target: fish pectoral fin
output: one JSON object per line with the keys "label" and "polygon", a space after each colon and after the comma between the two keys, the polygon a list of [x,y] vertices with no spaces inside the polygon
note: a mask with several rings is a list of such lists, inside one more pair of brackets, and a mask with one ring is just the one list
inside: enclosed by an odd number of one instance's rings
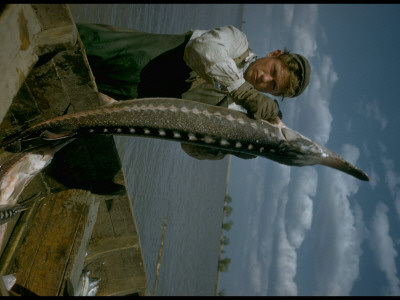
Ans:
{"label": "fish pectoral fin", "polygon": [[45,130],[40,134],[40,138],[41,138],[44,140],[58,140],[72,137],[77,134],[75,133],[77,132],[67,131],[56,133],[50,132],[52,131]]}

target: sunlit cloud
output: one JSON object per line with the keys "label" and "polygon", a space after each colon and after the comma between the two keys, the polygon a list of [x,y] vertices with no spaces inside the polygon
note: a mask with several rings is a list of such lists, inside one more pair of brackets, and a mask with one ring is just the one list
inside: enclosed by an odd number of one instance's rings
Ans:
{"label": "sunlit cloud", "polygon": [[[252,187],[247,193],[247,198],[239,200],[246,203],[246,212],[250,216],[241,226],[245,227],[246,234],[241,245],[243,256],[240,263],[243,274],[247,274],[248,280],[248,284],[251,288],[251,295],[267,295],[270,289],[271,275],[271,270],[276,254],[273,249],[276,244],[276,223],[281,217],[279,211],[280,202],[282,198],[287,190],[290,177],[290,168],[265,159],[258,158],[247,162],[251,173],[242,180],[243,188]],[[242,291],[235,291],[235,294],[240,295]]]}
{"label": "sunlit cloud", "polygon": [[294,278],[296,274],[297,264],[297,255],[294,247],[290,245],[286,237],[285,231],[283,225],[283,219],[281,219],[280,229],[280,236],[278,241],[278,252],[276,264],[277,264],[275,285],[274,286],[274,295],[285,296],[296,296],[298,292],[296,283],[294,282]]}
{"label": "sunlit cloud", "polygon": [[[268,266],[264,273],[269,282],[265,284],[269,287],[266,294],[271,295],[297,295],[297,286],[294,280],[294,276],[296,275],[297,263],[297,255],[294,247],[291,246],[287,239],[285,224],[284,222],[288,200],[288,192],[291,176],[291,169],[284,166],[278,166],[279,173],[275,172],[275,176],[277,176],[278,182],[274,182],[272,183],[274,187],[271,191],[277,188],[278,192],[274,195],[274,199],[277,199],[276,204],[276,212],[271,229],[267,230],[268,235],[263,236],[271,243],[268,245],[272,255],[268,258],[264,256],[266,260],[263,266]],[[264,241],[263,246],[268,246]]]}
{"label": "sunlit cloud", "polygon": [[397,256],[397,252],[395,249],[393,241],[389,234],[389,222],[387,214],[388,210],[387,206],[381,202],[379,202],[376,208],[371,227],[371,236],[370,243],[377,259],[380,270],[385,274],[388,281],[388,290],[385,292],[389,295],[400,295],[400,281],[397,277],[397,271],[395,259]]}
{"label": "sunlit cloud", "polygon": [[257,251],[259,257],[259,261],[263,267],[263,280],[264,292],[258,295],[267,295],[275,292],[275,281],[276,273],[280,268],[277,264],[277,257],[284,254],[277,249],[279,246],[281,227],[279,224],[283,218],[282,209],[287,201],[287,192],[290,179],[290,175],[291,171],[289,167],[278,164],[274,164],[273,168],[268,168],[274,175],[267,178],[265,177],[266,182],[271,182],[266,188],[264,196],[265,202],[262,208],[263,214],[263,222],[260,223],[260,233]]}
{"label": "sunlit cloud", "polygon": [[290,196],[285,213],[285,223],[288,240],[293,247],[296,248],[300,247],[308,231],[311,227],[313,212],[313,201],[312,199],[316,193],[318,181],[318,174],[314,168],[304,168],[299,171],[290,186]]}
{"label": "sunlit cloud", "polygon": [[[258,203],[254,208],[251,219],[248,225],[248,231],[251,237],[246,241],[254,246],[247,248],[246,268],[249,272],[250,284],[253,295],[297,295],[297,286],[294,280],[297,267],[297,258],[296,249],[288,239],[286,233],[290,231],[296,245],[299,246],[304,238],[305,231],[310,227],[312,216],[312,204],[308,203],[310,195],[315,194],[315,183],[310,185],[308,180],[315,180],[316,172],[311,168],[304,168],[301,173],[300,180],[296,182],[300,194],[294,193],[291,197],[297,198],[288,202],[288,191],[291,178],[291,168],[273,162],[261,160],[254,160],[253,167],[257,175],[247,178],[245,184],[250,180],[256,180],[256,191],[262,183],[264,187],[263,193],[258,195],[264,197],[261,206],[257,195],[253,200]],[[295,216],[291,223],[292,228],[288,231],[285,219],[288,209],[292,210],[292,217],[295,212],[295,207],[290,207],[294,205],[303,208],[297,213],[301,216]],[[294,228],[297,224],[300,228]],[[307,183],[304,187],[302,183]]]}
{"label": "sunlit cloud", "polygon": [[[359,210],[357,217],[350,207],[350,198],[357,193],[359,186],[359,182],[355,179],[350,177],[346,174],[334,170],[324,169],[324,177],[320,185],[321,190],[318,198],[322,201],[319,205],[318,217],[315,223],[315,231],[317,235],[316,253],[317,253],[316,261],[317,295],[349,295],[352,289],[353,285],[359,274],[359,262],[362,251],[360,246],[363,238],[358,233],[360,226],[360,217]],[[353,163],[358,159],[359,151],[356,147],[349,145],[344,145],[342,156]]]}
{"label": "sunlit cloud", "polygon": [[[265,231],[261,234],[257,253],[263,266],[265,280],[263,284],[265,291],[264,295],[298,295],[297,285],[294,279],[296,274],[297,266],[297,256],[296,249],[301,245],[308,230],[310,229],[312,220],[312,201],[310,197],[315,196],[317,181],[317,174],[314,168],[305,168],[301,170],[293,177],[290,168],[278,164],[273,171],[274,177],[277,179],[271,183],[273,187],[268,188],[268,193],[272,193],[268,197],[268,202],[273,202],[265,206],[264,214],[265,218],[259,232]],[[254,285],[258,287],[259,281],[255,278]],[[292,190],[293,184],[295,192],[288,193],[288,190]]]}
{"label": "sunlit cloud", "polygon": [[306,5],[308,6],[297,5],[295,11],[292,24],[292,37],[294,40],[294,50],[300,52],[306,57],[310,58],[314,56],[317,49],[316,34],[317,30],[318,12],[318,5]]}

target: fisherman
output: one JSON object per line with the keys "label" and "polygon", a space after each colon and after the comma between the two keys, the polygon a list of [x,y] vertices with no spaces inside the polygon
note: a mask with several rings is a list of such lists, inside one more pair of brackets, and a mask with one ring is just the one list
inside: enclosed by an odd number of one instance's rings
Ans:
{"label": "fisherman", "polygon": [[[170,97],[198,101],[208,104],[229,107],[236,104],[244,109],[251,118],[263,119],[277,124],[281,123],[282,116],[278,102],[264,93],[284,99],[299,96],[308,85],[311,71],[310,65],[306,58],[299,54],[292,53],[285,49],[272,51],[264,57],[259,58],[251,51],[245,34],[233,26],[226,26],[208,30],[195,30],[182,34],[153,34],[115,26],[95,24],[77,24],[78,29],[99,91],[117,100],[154,97]],[[221,159],[230,152],[187,144],[181,144],[184,151],[191,156],[200,159]],[[252,158],[256,156],[232,153],[242,158]]]}

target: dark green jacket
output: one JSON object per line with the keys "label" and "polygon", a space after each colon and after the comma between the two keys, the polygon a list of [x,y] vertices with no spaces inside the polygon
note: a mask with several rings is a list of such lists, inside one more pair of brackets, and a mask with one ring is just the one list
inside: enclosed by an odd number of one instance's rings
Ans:
{"label": "dark green jacket", "polygon": [[191,32],[179,35],[172,34],[152,34],[109,25],[85,24],[77,24],[80,36],[85,48],[86,54],[97,84],[99,91],[118,100],[149,97],[165,97],[182,98],[182,94],[185,93],[185,99],[194,100],[216,105],[227,95],[217,90],[208,82],[188,93],[191,86],[194,72],[183,62],[183,55],[185,47],[191,36]]}

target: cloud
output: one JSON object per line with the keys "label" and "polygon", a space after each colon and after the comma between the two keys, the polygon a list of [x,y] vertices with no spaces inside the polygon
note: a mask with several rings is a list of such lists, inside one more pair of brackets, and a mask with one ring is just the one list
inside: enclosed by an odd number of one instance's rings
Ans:
{"label": "cloud", "polygon": [[[289,177],[286,168],[280,173],[281,167],[277,167],[270,171],[274,174],[274,179],[269,186],[265,186],[267,200],[263,208],[263,221],[255,215],[252,220],[259,220],[262,225],[256,230],[260,236],[259,247],[253,252],[252,265],[262,264],[264,281],[262,284],[259,280],[259,271],[256,267],[252,277],[252,287],[259,292],[265,291],[264,295],[297,295],[297,287],[294,279],[297,267],[297,255],[296,251],[302,244],[311,227],[313,216],[313,204],[312,199],[317,192],[318,174],[314,168],[305,168],[298,171],[295,176]],[[317,55],[316,33],[318,29],[318,5],[291,5],[267,5],[265,13],[270,16],[270,20],[265,27],[267,32],[264,47],[276,48],[270,45],[286,45],[294,52],[298,52],[307,57],[312,65],[312,77],[308,88],[303,96],[299,97],[300,104],[285,107],[284,122],[288,121],[297,130],[309,137],[323,144],[328,141],[331,129],[332,118],[329,108],[331,91],[338,78],[331,57],[326,55]]]}
{"label": "cloud", "polygon": [[377,103],[367,103],[366,108],[366,112],[368,117],[371,117],[381,125],[381,129],[383,130],[386,126],[388,122],[386,118],[383,116]]}
{"label": "cloud", "polygon": [[400,176],[399,176],[393,171],[394,169],[394,161],[386,158],[382,158],[382,161],[384,166],[386,170],[385,173],[386,177],[386,181],[391,192],[392,196],[396,194],[398,192],[400,183]]}
{"label": "cloud", "polygon": [[329,107],[332,90],[338,78],[338,77],[335,71],[333,62],[330,56],[322,55],[322,56],[314,59],[313,62],[312,72],[309,86],[304,93],[297,101],[302,103],[296,106],[296,111],[292,113],[294,120],[293,127],[298,129],[301,133],[314,140],[322,144],[326,144],[328,142],[331,130],[331,124],[333,120]]}
{"label": "cloud", "polygon": [[386,158],[382,158],[382,160],[385,170],[385,180],[388,187],[390,191],[391,196],[394,198],[394,202],[397,214],[400,220],[400,175],[395,172],[394,169],[395,169],[394,162],[391,160]]}
{"label": "cloud", "polygon": [[[244,32],[247,33],[250,45],[254,52],[259,55],[264,55],[267,53],[266,48],[270,51],[287,47],[291,50],[299,52],[307,57],[311,57],[315,55],[317,50],[316,33],[318,26],[317,22],[318,18],[318,5],[296,5],[292,4],[284,5],[245,5],[245,13],[248,17],[243,27]],[[253,35],[254,28],[258,28],[257,33]]]}
{"label": "cloud", "polygon": [[[316,263],[317,295],[349,295],[355,281],[359,274],[359,265],[360,257],[362,252],[360,247],[363,237],[358,234],[362,226],[360,210],[356,210],[356,215],[352,210],[350,204],[351,197],[357,193],[359,186],[359,182],[355,179],[350,177],[346,174],[331,169],[323,168],[324,176],[321,182],[318,197],[321,201],[318,209],[316,222],[314,227],[316,235]],[[349,145],[343,145],[343,155],[347,160],[355,162],[358,159],[359,151],[356,147]]]}
{"label": "cloud", "polygon": [[363,211],[361,206],[360,206],[356,201],[354,205],[355,225],[357,235],[360,239],[360,243],[369,237],[369,232],[367,228],[364,223],[363,218]]}
{"label": "cloud", "polygon": [[373,101],[368,103],[366,100],[362,100],[357,102],[357,112],[368,117],[373,119],[373,120],[378,122],[380,125],[381,130],[385,129],[388,123],[388,121],[381,111],[377,101]]}
{"label": "cloud", "polygon": [[371,226],[371,234],[370,243],[378,262],[379,268],[385,273],[389,286],[389,290],[386,292],[390,295],[400,295],[400,282],[396,275],[397,271],[395,259],[397,252],[395,249],[393,241],[389,234],[389,223],[387,215],[388,207],[380,201],[376,207]]}
{"label": "cloud", "polygon": [[[290,245],[286,237],[285,231],[283,227],[283,221],[280,228],[280,237],[278,241],[278,247],[277,266],[275,276],[274,294],[281,296],[296,296],[298,292],[296,283],[294,282],[294,278],[296,274],[297,264],[297,255],[294,247]],[[282,221],[283,219],[279,220]]]}
{"label": "cloud", "polygon": [[386,145],[380,141],[378,141],[378,145],[381,150],[381,151],[386,153],[387,151]]}
{"label": "cloud", "polygon": [[370,178],[369,182],[371,187],[374,189],[378,184],[380,180],[380,177],[378,173],[372,168],[371,169],[368,173],[369,178]]}
{"label": "cloud", "polygon": [[283,18],[283,22],[285,26],[290,28],[292,25],[294,15],[295,11],[295,5],[293,4],[286,4],[284,5],[283,6],[283,14],[284,14]]}
{"label": "cloud", "polygon": [[[230,185],[234,181],[241,192],[240,206],[241,222],[234,224],[234,227],[241,226],[241,240],[235,251],[240,252],[240,259],[232,259],[230,271],[240,272],[245,283],[246,289],[236,285],[229,290],[232,295],[266,295],[271,293],[273,276],[273,265],[276,257],[275,246],[277,242],[276,227],[276,222],[281,218],[279,210],[282,201],[286,202],[285,198],[287,194],[287,190],[291,171],[289,167],[261,158],[245,161],[234,159],[232,161],[231,170],[236,172],[231,174],[231,178]],[[244,164],[247,171],[243,172]],[[237,213],[236,206],[233,211]],[[233,235],[230,241],[234,241]]]}
{"label": "cloud", "polygon": [[267,288],[262,295],[297,295],[297,286],[293,279],[296,274],[297,258],[295,248],[291,246],[287,239],[285,225],[285,213],[288,200],[288,190],[291,178],[291,168],[281,165],[276,165],[276,169],[273,170],[275,181],[271,182],[271,186],[267,187],[268,195],[268,202],[274,202],[273,211],[271,205],[267,204],[264,209],[265,212],[267,208],[271,211],[263,217],[265,221],[261,226],[264,230],[264,234],[260,236],[259,250],[260,258],[264,269],[263,276],[264,280],[263,285]]}
{"label": "cloud", "polygon": [[268,245],[269,249],[268,256],[264,256],[268,264],[264,264],[266,268],[265,277],[269,280],[263,285],[269,287],[266,294],[270,295],[289,296],[294,296],[298,294],[297,285],[294,279],[296,275],[297,267],[297,255],[296,251],[301,245],[307,232],[311,227],[313,207],[311,197],[315,195],[318,180],[316,171],[312,168],[306,168],[302,169],[297,172],[291,172],[291,168],[280,166],[281,173],[273,172],[279,178],[280,186],[275,182],[271,188],[273,192],[276,200],[275,211],[273,221],[267,235],[264,236],[263,249]]}
{"label": "cloud", "polygon": [[[246,179],[246,185],[256,186],[251,197],[246,203],[246,210],[249,214],[249,218],[245,224],[247,235],[242,245],[244,256],[241,263],[249,279],[247,291],[254,295],[298,295],[295,279],[297,267],[297,250],[302,244],[313,223],[313,199],[316,195],[320,182],[316,168],[306,168],[293,172],[292,168],[258,159],[251,163],[256,175]],[[249,5],[248,12],[253,11],[252,19],[246,20],[243,28],[249,30],[248,38],[253,51],[259,55],[265,55],[265,49],[274,50],[286,46],[291,50],[302,54],[308,58],[312,66],[312,73],[309,86],[303,95],[296,100],[296,105],[284,105],[284,122],[308,137],[322,144],[328,143],[333,118],[329,108],[332,89],[338,79],[331,56],[318,54],[316,35],[319,29],[317,5],[290,5]],[[332,176],[338,179],[335,187],[342,190],[339,201],[349,205],[347,198],[354,190],[353,181],[342,178],[335,170]],[[347,222],[342,222],[343,227],[347,223],[356,231],[355,218],[348,206],[344,217],[340,205],[336,207],[337,198],[329,196],[327,201],[336,208],[338,218],[343,217]],[[353,235],[343,240],[351,245],[351,249],[358,249]],[[249,31],[252,24],[258,24],[259,31],[254,35]],[[340,243],[347,229],[339,226],[341,234],[339,239]],[[347,276],[350,281],[349,285],[352,286],[354,271]],[[260,20],[266,20],[261,27]],[[260,33],[264,37],[260,41]],[[341,188],[344,181],[345,187]]]}
{"label": "cloud", "polygon": [[[248,274],[249,282],[249,288],[246,295],[294,295],[298,295],[297,286],[294,280],[297,268],[297,258],[296,247],[300,246],[307,231],[311,227],[312,213],[311,197],[315,194],[317,174],[313,168],[305,168],[296,173],[297,180],[292,184],[292,168],[266,160],[256,159],[251,162],[252,175],[246,178],[243,185],[253,184],[252,204],[246,207],[246,211],[251,211],[247,224],[247,240],[243,241],[246,245],[246,255],[241,259],[245,270],[244,274]],[[291,185],[295,185],[298,192],[293,193],[289,196],[288,191]],[[288,233],[291,236],[289,240]]]}
{"label": "cloud", "polygon": [[292,25],[292,37],[294,40],[294,50],[300,52],[306,57],[310,58],[314,56],[317,49],[316,35],[318,16],[318,5],[296,5]]}
{"label": "cloud", "polygon": [[[375,160],[369,146],[368,145],[366,141],[364,141],[362,145],[362,151],[365,158],[369,163],[370,165],[368,172],[368,175],[370,179],[369,183],[372,189],[376,189],[375,188],[378,184],[380,180],[380,177],[378,173],[375,169]],[[377,142],[378,146],[383,143]],[[385,152],[382,148],[380,149],[384,152]]]}
{"label": "cloud", "polygon": [[256,295],[270,295],[275,293],[275,284],[276,272],[281,268],[276,265],[279,256],[284,255],[279,249],[281,226],[279,226],[282,218],[282,209],[287,201],[287,192],[291,171],[289,167],[271,162],[268,163],[268,171],[264,179],[264,183],[268,181],[268,185],[264,185],[264,204],[260,211],[262,215],[262,220],[259,225],[259,231],[257,251],[258,262],[263,266],[263,286],[259,291],[261,292]]}
{"label": "cloud", "polygon": [[298,172],[292,184],[292,181],[289,188],[290,190],[290,196],[285,213],[285,221],[288,240],[291,246],[295,248],[299,248],[303,241],[307,232],[311,227],[313,212],[313,203],[312,199],[316,193],[318,182],[318,175],[315,168],[304,168]]}

